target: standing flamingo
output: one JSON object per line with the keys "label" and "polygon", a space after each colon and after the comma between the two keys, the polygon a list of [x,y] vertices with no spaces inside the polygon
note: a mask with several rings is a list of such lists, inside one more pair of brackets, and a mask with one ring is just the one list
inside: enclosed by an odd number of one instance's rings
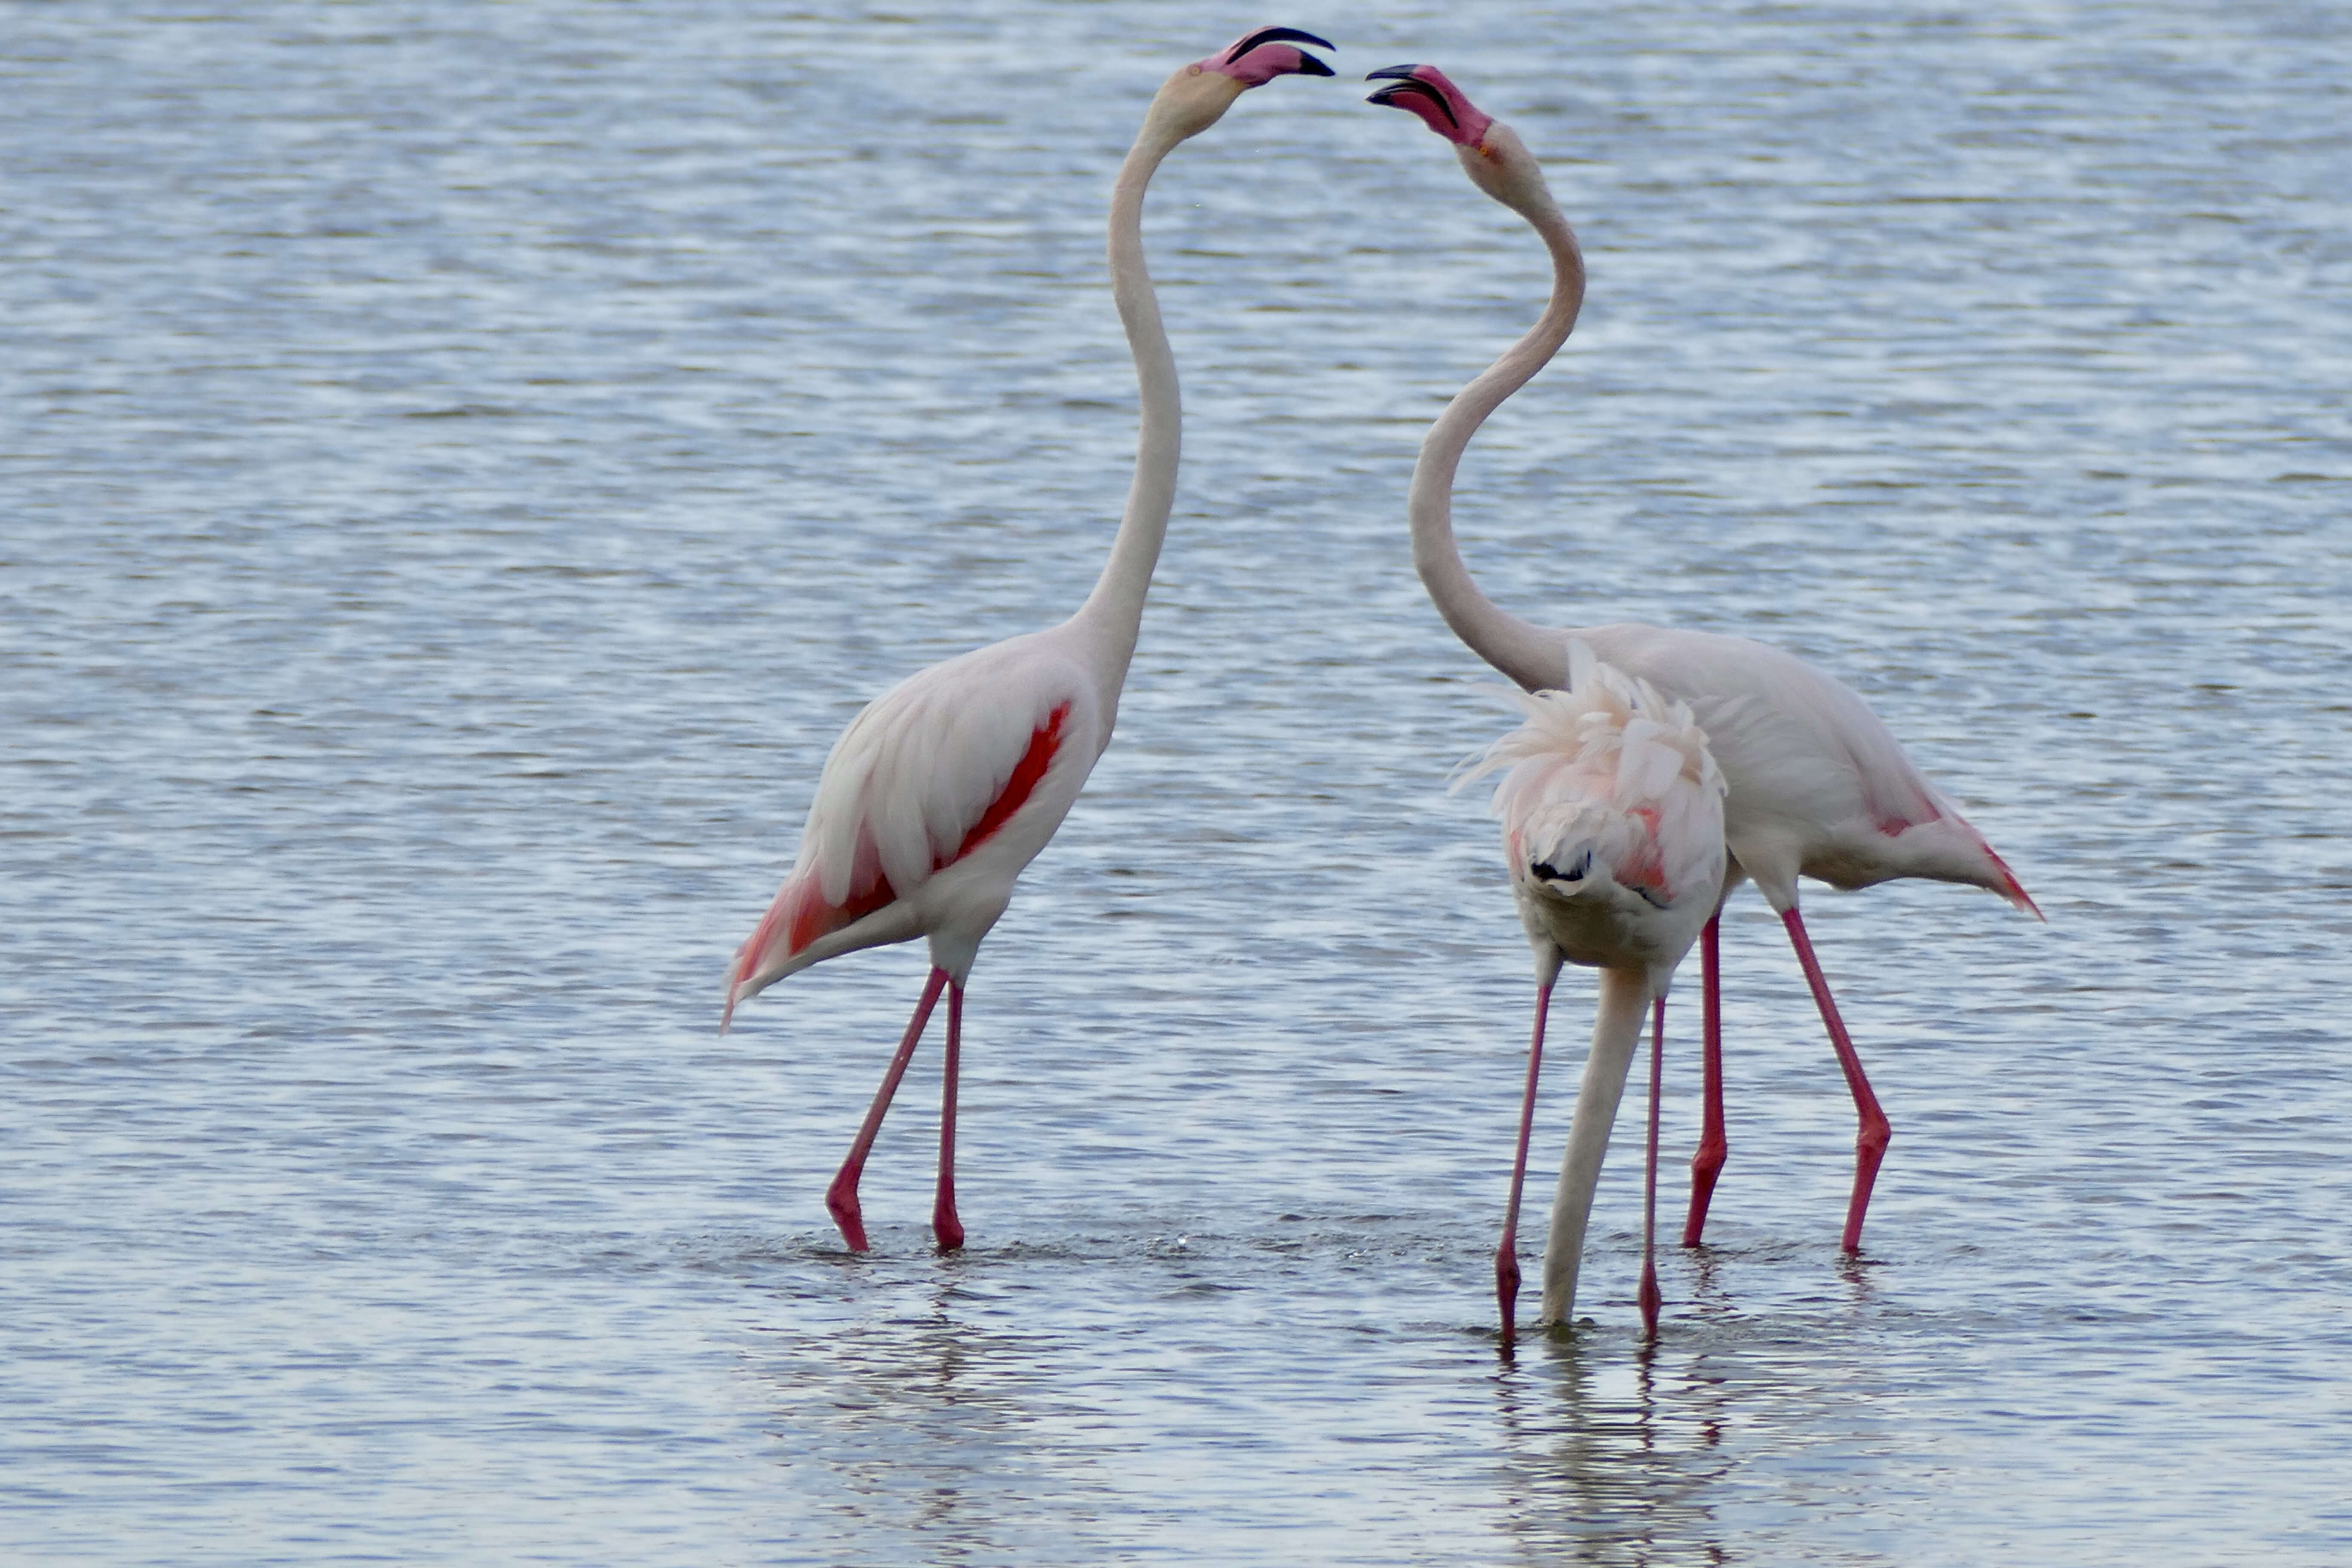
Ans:
{"label": "standing flamingo", "polygon": [[[1498,405],[1548,363],[1569,335],[1582,302],[1585,275],[1577,238],[1551,198],[1539,166],[1513,131],[1482,112],[1434,67],[1406,65],[1374,72],[1366,79],[1394,79],[1370,100],[1412,111],[1450,143],[1475,186],[1527,219],[1549,248],[1556,274],[1550,302],[1529,331],[1453,400],[1425,437],[1407,502],[1415,566],[1434,603],[1454,633],[1495,668],[1530,691],[1559,683],[1567,643],[1581,638],[1604,660],[1689,703],[1727,781],[1724,829],[1732,863],[1723,893],[1751,878],[1783,921],[1858,1110],[1857,1164],[1841,1246],[1857,1252],[1870,1194],[1891,1132],[1839,1014],[1800,916],[1797,879],[1801,874],[1849,890],[1906,876],[1983,886],[2039,918],[2040,911],[2007,866],[1948,799],[1916,770],[1884,722],[1846,686],[1783,651],[1744,638],[1624,623],[1589,628],[1550,629],[1522,621],[1489,601],[1468,574],[1453,539],[1450,507],[1455,468],[1472,436]],[[1698,1246],[1714,1184],[1727,1157],[1720,1074],[1718,908],[1701,934],[1705,1024],[1705,1121],[1683,1244]]]}
{"label": "standing flamingo", "polygon": [[1176,145],[1213,125],[1243,92],[1285,74],[1331,76],[1330,68],[1292,44],[1331,45],[1294,28],[1264,27],[1171,76],[1157,92],[1113,187],[1108,247],[1116,301],[1138,369],[1140,418],[1135,474],[1108,562],[1087,601],[1063,625],[977,649],[918,672],[866,707],[834,744],[814,794],[794,867],[730,968],[723,1031],[737,1005],[790,973],[852,951],[927,936],[932,965],[927,985],[825,1204],[851,1249],[867,1249],[856,1192],[863,1164],[942,988],[950,998],[934,1234],[941,1249],[963,1243],[953,1192],[953,1146],[963,985],[981,942],[1008,905],[1018,875],[1053,837],[1110,738],[1150,578],[1172,505],[1181,426],[1177,376],[1142,252],[1141,213],[1148,183]]}
{"label": "standing flamingo", "polygon": [[1535,954],[1538,990],[1529,1059],[1510,1190],[1496,1265],[1503,1341],[1513,1340],[1518,1283],[1515,1237],[1552,988],[1564,961],[1600,969],[1595,1028],[1555,1196],[1544,1259],[1541,1322],[1565,1322],[1573,1307],[1581,1248],[1599,1175],[1645,1009],[1653,1012],[1652,1101],[1641,1303],[1646,1329],[1654,1333],[1659,1302],[1653,1255],[1657,1081],[1667,983],[1716,907],[1726,872],[1723,779],[1688,707],[1602,663],[1580,640],[1568,647],[1568,689],[1510,694],[1527,716],[1520,728],[1494,743],[1466,779],[1507,767],[1493,798],[1516,902]]}

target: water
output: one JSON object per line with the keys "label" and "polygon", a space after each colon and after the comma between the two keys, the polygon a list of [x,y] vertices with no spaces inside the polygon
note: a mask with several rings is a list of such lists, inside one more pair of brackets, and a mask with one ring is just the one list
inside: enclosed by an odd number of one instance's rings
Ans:
{"label": "water", "polygon": [[[959,5],[832,17],[763,5],[463,6],[0,9],[0,764],[2,1541],[18,1563],[329,1562],[2336,1563],[2352,1555],[2346,1247],[2347,643],[2352,27],[2327,9],[2282,5],[1487,8],[1307,5],[1278,17],[1338,39],[1342,82],[1276,82],[1167,164],[1148,234],[1186,383],[1188,466],[1115,744],[974,973],[962,1124],[965,1255],[927,1249],[936,1053],[922,1056],[867,1176],[874,1256],[842,1254],[819,1200],[921,980],[918,950],[864,954],[788,981],[715,1035],[722,967],[782,875],[824,746],[859,703],[923,662],[1065,615],[1099,568],[1132,446],[1132,384],[1099,264],[1102,198],[1150,89],[1251,18],[1197,6]],[[1814,892],[1808,916],[1896,1130],[1860,1265],[1837,1256],[1852,1117],[1786,945],[1752,894],[1726,921],[1733,1149],[1706,1252],[1667,1258],[1663,1342],[1637,1353],[1634,1116],[1602,1184],[1578,1336],[1496,1359],[1486,1296],[1528,1007],[1527,963],[1476,801],[1444,794],[1448,768],[1507,721],[1412,579],[1400,510],[1420,427],[1536,310],[1542,251],[1412,120],[1360,105],[1364,69],[1435,60],[1543,153],[1592,258],[1591,306],[1562,361],[1497,416],[1465,468],[1465,549],[1498,598],[1554,621],[1637,617],[1775,639],[1855,684],[2021,870],[2049,925],[1963,889]],[[1688,1028],[1671,1042],[1668,1144],[1696,1136]],[[1552,1074],[1538,1139],[1559,1147],[1574,1048]]]}

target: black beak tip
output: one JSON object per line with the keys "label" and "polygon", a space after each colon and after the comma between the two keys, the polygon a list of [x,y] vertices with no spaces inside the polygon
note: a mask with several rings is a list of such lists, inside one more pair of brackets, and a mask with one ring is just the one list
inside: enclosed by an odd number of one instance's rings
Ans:
{"label": "black beak tip", "polygon": [[1458,129],[1460,122],[1451,105],[1435,88],[1417,79],[1406,78],[1381,89],[1368,97],[1367,101],[1375,105],[1406,108],[1400,100],[1409,96],[1428,100],[1443,114],[1447,123]]}
{"label": "black beak tip", "polygon": [[1365,80],[1395,79],[1410,79],[1413,72],[1419,68],[1418,64],[1404,64],[1382,68],[1368,73]]}
{"label": "black beak tip", "polygon": [[1311,77],[1332,77],[1336,74],[1330,66],[1315,57],[1302,52],[1297,74]]}
{"label": "black beak tip", "polygon": [[1298,29],[1284,26],[1268,26],[1255,31],[1235,43],[1223,57],[1227,64],[1236,61],[1252,50],[1267,43],[1283,42],[1309,45],[1327,49],[1333,49],[1337,47],[1321,38]]}
{"label": "black beak tip", "polygon": [[1285,28],[1279,30],[1283,36],[1284,40],[1327,49],[1336,50],[1337,46],[1322,38],[1297,29]]}

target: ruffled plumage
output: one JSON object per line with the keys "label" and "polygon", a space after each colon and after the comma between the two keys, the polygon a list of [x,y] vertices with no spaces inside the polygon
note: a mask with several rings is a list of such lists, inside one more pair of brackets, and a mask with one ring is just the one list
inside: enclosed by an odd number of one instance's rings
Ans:
{"label": "ruffled plumage", "polygon": [[1506,858],[1532,935],[1541,930],[1570,962],[1602,964],[1636,963],[1672,971],[1715,903],[1725,872],[1722,774],[1686,704],[1667,700],[1651,685],[1599,661],[1580,643],[1571,655],[1571,689],[1502,693],[1524,715],[1521,726],[1496,741],[1464,772],[1460,783],[1500,772],[1490,811],[1501,822]]}

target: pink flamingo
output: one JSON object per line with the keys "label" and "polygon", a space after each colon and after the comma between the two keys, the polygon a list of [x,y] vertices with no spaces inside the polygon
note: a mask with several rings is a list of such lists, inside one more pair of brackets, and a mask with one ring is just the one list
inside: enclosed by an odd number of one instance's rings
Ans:
{"label": "pink flamingo", "polygon": [[[1475,186],[1523,216],[1549,247],[1556,274],[1550,301],[1532,329],[1452,401],[1425,437],[1407,503],[1416,570],[1448,626],[1489,664],[1530,691],[1559,684],[1570,641],[1583,639],[1600,658],[1690,704],[1728,784],[1724,829],[1732,863],[1722,894],[1751,878],[1783,921],[1858,1110],[1857,1164],[1841,1246],[1857,1252],[1869,1198],[1891,1131],[1840,1016],[1799,913],[1800,874],[1850,890],[1896,878],[1920,878],[1986,887],[2039,919],[2040,912],[2009,868],[1944,794],[1919,773],[1885,726],[1848,687],[1783,651],[1744,638],[1624,623],[1587,628],[1545,628],[1517,618],[1487,599],[1466,572],[1453,538],[1450,507],[1454,471],[1470,438],[1493,410],[1547,363],[1570,334],[1582,300],[1585,275],[1577,238],[1551,198],[1538,164],[1512,130],[1482,112],[1434,67],[1399,65],[1366,79],[1394,79],[1370,100],[1412,111],[1450,143]],[[1712,1190],[1727,1157],[1720,1065],[1718,909],[1700,935],[1704,1001],[1704,1124],[1683,1242],[1698,1246]]]}
{"label": "pink flamingo", "polygon": [[1157,92],[1113,187],[1108,247],[1116,301],[1138,369],[1140,416],[1136,469],[1108,562],[1087,601],[1063,625],[982,647],[917,672],[867,706],[835,742],[815,791],[793,868],[730,967],[724,1029],[738,1004],[794,972],[853,951],[927,936],[932,965],[927,984],[847,1157],[828,1190],[825,1203],[852,1250],[867,1249],[856,1191],[865,1160],[942,988],[950,996],[934,1236],[942,1249],[963,1244],[953,1193],[953,1146],[963,985],[981,942],[1008,905],[1017,877],[1057,830],[1111,734],[1151,574],[1170,517],[1179,458],[1181,416],[1177,375],[1142,251],[1141,214],[1147,185],[1159,164],[1178,144],[1214,124],[1244,91],[1286,74],[1331,76],[1329,67],[1291,45],[1331,46],[1295,28],[1264,27],[1171,76]]}
{"label": "pink flamingo", "polygon": [[1665,993],[1673,973],[1716,908],[1727,868],[1722,776],[1687,706],[1602,663],[1579,640],[1568,647],[1567,689],[1510,694],[1527,716],[1520,728],[1494,743],[1464,780],[1507,768],[1493,796],[1516,902],[1534,952],[1538,991],[1508,1205],[1495,1262],[1503,1341],[1512,1342],[1519,1278],[1515,1237],[1552,988],[1564,961],[1600,969],[1595,1029],[1555,1197],[1544,1259],[1541,1322],[1565,1322],[1572,1310],[1582,1244],[1604,1154],[1646,1008],[1654,1014],[1651,1092],[1641,1305],[1646,1331],[1654,1335],[1661,1301],[1654,1259],[1657,1107]]}

